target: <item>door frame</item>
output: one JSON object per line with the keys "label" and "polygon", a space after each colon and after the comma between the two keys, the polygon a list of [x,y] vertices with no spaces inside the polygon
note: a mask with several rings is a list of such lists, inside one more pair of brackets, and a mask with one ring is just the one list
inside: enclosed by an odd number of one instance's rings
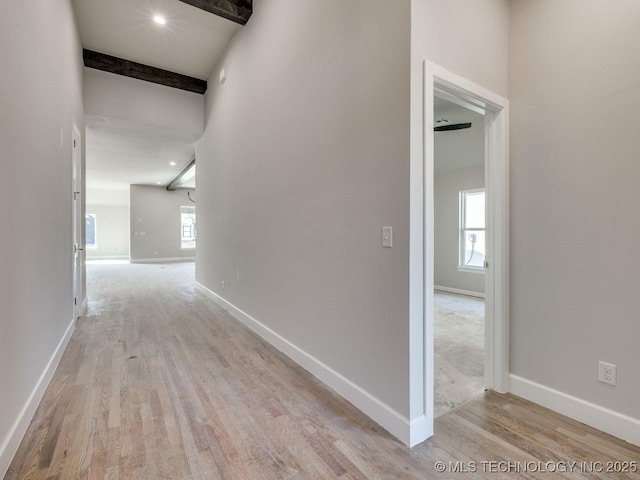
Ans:
{"label": "door frame", "polygon": [[[485,387],[500,392],[509,392],[509,103],[507,99],[433,63],[424,61],[423,112],[423,154],[422,165],[412,170],[412,188],[416,193],[420,187],[422,195],[412,194],[412,199],[422,198],[422,205],[416,205],[411,220],[423,226],[411,230],[411,243],[416,246],[422,244],[422,249],[411,249],[411,265],[422,266],[423,276],[416,275],[411,277],[411,295],[421,295],[422,311],[421,327],[411,332],[422,331],[422,355],[412,356],[412,361],[421,357],[422,365],[414,365],[416,372],[422,370],[423,391],[411,388],[417,394],[421,393],[423,404],[422,421],[415,421],[416,431],[410,433],[410,444],[414,445],[433,435],[434,411],[434,317],[433,313],[434,267],[434,126],[433,99],[435,95],[485,115],[485,184],[487,208],[487,260],[489,264],[485,271],[486,298],[485,345]],[[411,345],[416,346],[416,340],[412,334]],[[412,384],[419,379],[412,375]],[[418,289],[419,283],[424,288]]]}
{"label": "door frame", "polygon": [[74,124],[72,130],[72,143],[71,141],[72,152],[72,240],[73,269],[72,300],[73,316],[74,320],[78,318],[82,315],[84,308],[84,299],[82,294],[84,279],[84,264],[85,242],[82,228],[84,220],[82,213],[84,199],[82,185],[82,137],[77,125]]}

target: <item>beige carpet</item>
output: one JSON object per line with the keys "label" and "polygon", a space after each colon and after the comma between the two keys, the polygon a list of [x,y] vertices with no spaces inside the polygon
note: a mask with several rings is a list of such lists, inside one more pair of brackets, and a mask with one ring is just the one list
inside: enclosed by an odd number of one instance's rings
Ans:
{"label": "beige carpet", "polygon": [[436,291],[434,295],[435,305],[434,315],[435,333],[435,413],[436,417],[474,398],[483,392],[484,364],[484,300],[479,298]]}

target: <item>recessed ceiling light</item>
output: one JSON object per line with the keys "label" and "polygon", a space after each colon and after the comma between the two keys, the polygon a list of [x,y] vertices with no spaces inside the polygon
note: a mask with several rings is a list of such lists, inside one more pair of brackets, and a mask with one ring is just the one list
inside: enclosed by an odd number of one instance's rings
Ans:
{"label": "recessed ceiling light", "polygon": [[173,162],[173,161],[169,163],[171,166],[176,166],[176,162]]}
{"label": "recessed ceiling light", "polygon": [[166,24],[166,20],[164,17],[156,15],[157,16],[154,16],[153,20],[157,23],[161,25],[165,25]]}
{"label": "recessed ceiling light", "polygon": [[159,185],[162,183],[158,181],[158,182],[155,183]]}

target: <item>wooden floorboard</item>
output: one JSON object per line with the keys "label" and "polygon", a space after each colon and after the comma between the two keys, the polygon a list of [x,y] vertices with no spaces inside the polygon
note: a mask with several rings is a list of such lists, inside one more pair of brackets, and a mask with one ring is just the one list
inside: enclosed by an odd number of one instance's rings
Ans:
{"label": "wooden floorboard", "polygon": [[[257,479],[393,479],[460,478],[464,470],[466,478],[639,478],[640,448],[624,442],[517,397],[490,392],[436,419],[434,438],[410,450],[280,352],[275,350],[195,289],[193,263],[143,265],[90,266],[88,275],[90,300],[87,314],[78,321],[77,328],[4,479]],[[627,472],[615,472],[627,465]],[[554,468],[562,471],[540,473]],[[610,467],[614,472],[598,471]]]}

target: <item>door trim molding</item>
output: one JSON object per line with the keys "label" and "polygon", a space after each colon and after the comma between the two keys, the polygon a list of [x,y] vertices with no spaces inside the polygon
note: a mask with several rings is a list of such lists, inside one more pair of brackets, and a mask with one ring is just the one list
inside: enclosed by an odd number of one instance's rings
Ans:
{"label": "door trim molding", "polygon": [[[83,182],[82,151],[83,140],[81,132],[76,123],[74,123],[72,129],[71,141],[72,171],[72,216],[73,220],[72,233],[72,242],[74,245],[73,257],[73,290],[71,299],[74,319],[79,318],[84,312],[84,306],[86,303],[86,296],[84,293],[85,278],[84,229],[83,207],[85,202]],[[75,248],[80,248],[80,254],[76,253]],[[76,192],[79,192],[79,200],[76,200]],[[78,142],[77,147],[75,144],[76,138]]]}
{"label": "door trim molding", "polygon": [[[487,230],[496,233],[487,241],[487,254],[490,264],[486,272],[486,297],[493,300],[493,305],[487,305],[487,317],[493,320],[486,323],[486,349],[494,355],[485,355],[485,381],[488,388],[501,392],[509,391],[509,138],[509,100],[426,60],[424,64],[423,119],[423,157],[420,165],[417,161],[411,163],[411,196],[410,263],[412,267],[410,278],[410,304],[414,307],[421,304],[422,309],[412,307],[410,320],[411,378],[410,398],[411,406],[422,405],[422,412],[412,409],[412,418],[424,415],[429,428],[416,435],[411,435],[413,445],[424,440],[433,434],[434,408],[434,337],[433,333],[434,245],[434,168],[433,94],[485,115],[485,188],[487,192]],[[421,332],[421,339],[416,338]]]}

